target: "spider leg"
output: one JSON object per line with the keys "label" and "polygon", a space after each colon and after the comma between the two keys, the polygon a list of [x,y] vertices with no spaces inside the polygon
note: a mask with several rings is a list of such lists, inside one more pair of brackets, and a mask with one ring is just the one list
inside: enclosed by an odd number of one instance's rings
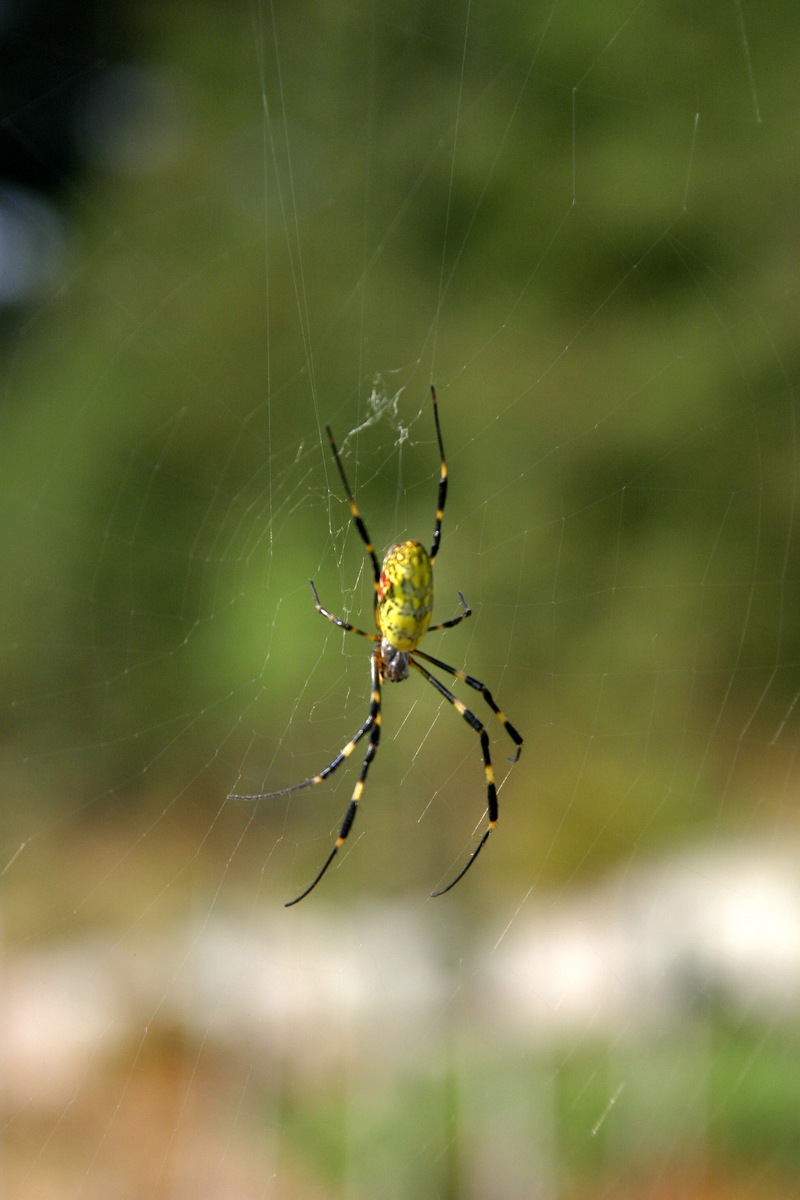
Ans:
{"label": "spider leg", "polygon": [[326,426],[326,431],[337,468],[339,473],[350,510],[352,518],[360,537],[371,560],[374,578],[375,598],[376,604],[380,577],[380,566],[371,540],[365,524],[357,505],[344,470],[330,426]]}
{"label": "spider leg", "polygon": [[[472,688],[479,691],[488,705],[502,723],[504,728],[517,747],[516,754],[509,761],[514,762],[518,761],[523,743],[522,737],[497,705],[490,691],[482,682],[434,657],[417,649],[412,652],[438,668],[443,670]],[[469,614],[464,612],[463,617]]]}
{"label": "spider leg", "polygon": [[[284,905],[290,907],[302,900],[315,888],[327,871],[350,832],[363,792],[368,771],[379,745],[381,728],[381,686],[380,671],[381,655],[380,646],[376,646],[371,655],[371,679],[372,689],[368,716],[360,731],[346,749],[347,754],[366,731],[370,730],[369,743],[363,759],[361,769],[350,801],[333,847],[322,867],[309,885],[297,896]],[[339,762],[335,762],[328,771],[333,770]],[[347,755],[343,751],[339,761]]]}
{"label": "spider leg", "polygon": [[498,820],[498,804],[487,731],[481,721],[440,681],[411,657],[409,662],[456,710],[475,732],[479,734],[486,778],[489,822],[486,830],[464,866],[451,882],[443,888],[432,893],[432,897],[437,897],[446,893],[461,879],[473,863],[488,839]]}
{"label": "spider leg", "polygon": [[457,625],[467,618],[472,615],[472,610],[459,590],[458,594],[463,610],[461,614],[450,620],[429,627],[427,633],[453,627]]}
{"label": "spider leg", "polygon": [[434,562],[439,550],[441,542],[441,529],[447,494],[448,480],[448,475],[438,413],[438,406],[435,388],[431,385],[431,394],[436,432],[440,456],[440,478],[439,482],[436,517],[431,550],[429,555],[431,563]]}
{"label": "spider leg", "polygon": [[364,631],[357,627],[332,614],[321,605],[317,591],[314,582],[310,580],[310,585],[314,599],[315,606],[317,610],[321,615],[335,624],[346,632],[353,632],[361,636],[376,642],[381,640],[379,635]]}
{"label": "spider leg", "polygon": [[[371,707],[370,712],[366,720],[352,739],[339,753],[331,763],[316,775],[294,785],[266,793],[250,794],[230,793],[227,799],[254,800],[274,797],[287,794],[324,781],[351,753],[360,740],[373,724],[375,718]],[[321,604],[313,581],[309,581],[317,610],[322,615],[347,632],[353,632],[375,642],[380,640],[378,635],[366,632],[337,617],[324,608]]]}
{"label": "spider leg", "polygon": [[363,736],[369,730],[373,723],[373,716],[370,711],[370,714],[352,739],[344,746],[331,763],[316,775],[296,784],[267,793],[249,794],[241,794],[233,793],[228,795],[227,799],[244,800],[257,800],[285,795],[322,782],[328,777],[347,759]]}

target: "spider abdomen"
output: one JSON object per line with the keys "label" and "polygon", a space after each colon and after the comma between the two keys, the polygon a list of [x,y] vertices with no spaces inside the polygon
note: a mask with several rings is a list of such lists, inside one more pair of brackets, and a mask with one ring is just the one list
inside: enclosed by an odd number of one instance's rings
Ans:
{"label": "spider abdomen", "polygon": [[383,560],[377,592],[376,622],[383,639],[400,652],[408,653],[418,646],[429,626],[433,605],[433,572],[429,553],[420,542],[409,540],[390,547]]}

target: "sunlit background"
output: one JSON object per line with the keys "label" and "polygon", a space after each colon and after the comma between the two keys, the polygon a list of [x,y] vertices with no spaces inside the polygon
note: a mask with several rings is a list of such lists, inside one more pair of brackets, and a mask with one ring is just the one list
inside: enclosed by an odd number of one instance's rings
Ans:
{"label": "sunlit background", "polygon": [[[796,811],[800,709],[797,422],[799,170],[796,14],[786,3],[518,3],[118,4],[101,10],[16,0],[1,15],[0,229],[3,885],[3,1194],[14,1200],[329,1198],[774,1200],[800,1192],[800,839]],[[369,629],[372,579],[323,432],[330,423],[378,553],[398,538],[432,536],[439,462],[428,396],[435,381],[450,475],[434,620],[457,616],[461,590],[475,615],[422,648],[485,682],[526,741],[521,760],[477,692],[454,685],[490,730],[501,819],[475,866],[447,897],[429,898],[463,866],[486,823],[479,739],[419,676],[384,690],[383,737],[348,844],[311,897],[286,910],[328,855],[357,777],[360,749],[323,785],[252,803],[227,797],[284,788],[317,774],[362,726],[369,703],[368,645],[316,615],[307,580],[333,613]]]}

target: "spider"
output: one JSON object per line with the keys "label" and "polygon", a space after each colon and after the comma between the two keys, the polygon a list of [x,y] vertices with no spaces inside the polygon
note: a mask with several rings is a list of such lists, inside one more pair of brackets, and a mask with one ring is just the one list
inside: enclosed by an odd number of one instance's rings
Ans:
{"label": "spider", "polygon": [[355,735],[320,773],[299,783],[271,792],[251,795],[231,794],[230,799],[258,800],[287,794],[324,781],[349,757],[361,739],[369,733],[369,741],[354,790],[332,849],[311,884],[284,906],[289,907],[304,899],[320,882],[349,835],[380,740],[382,684],[406,681],[412,668],[427,680],[479,736],[487,789],[488,826],[462,869],[445,887],[432,893],[433,898],[445,894],[460,881],[477,857],[498,821],[498,804],[487,730],[479,718],[418,660],[421,659],[479,692],[518,749],[510,761],[517,762],[524,740],[497,705],[490,691],[481,681],[418,649],[426,633],[451,628],[473,614],[462,594],[457,592],[463,611],[453,619],[430,626],[433,603],[433,566],[441,544],[441,529],[447,492],[448,478],[435,387],[430,388],[441,465],[433,540],[430,552],[418,541],[409,540],[389,546],[381,566],[347,479],[331,429],[326,425],[326,432],[354,523],[371,562],[374,576],[374,617],[378,634],[365,631],[336,616],[322,606],[314,582],[309,580],[316,611],[341,629],[375,642],[371,655],[371,693],[368,715]]}

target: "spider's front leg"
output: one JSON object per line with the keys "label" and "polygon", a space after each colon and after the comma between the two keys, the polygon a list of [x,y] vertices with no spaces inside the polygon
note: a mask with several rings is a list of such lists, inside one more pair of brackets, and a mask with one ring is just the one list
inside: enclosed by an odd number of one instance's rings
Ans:
{"label": "spider's front leg", "polygon": [[327,871],[350,832],[364,788],[369,768],[378,748],[381,730],[381,648],[376,644],[371,656],[371,688],[370,707],[367,719],[363,728],[370,727],[369,742],[362,763],[361,769],[350,801],[333,847],[323,865],[311,883],[297,896],[285,904],[286,908],[292,906],[302,900],[315,888]]}
{"label": "spider's front leg", "polygon": [[[486,843],[498,820],[498,802],[488,734],[485,727],[475,714],[438,679],[412,656],[409,662],[439,693],[451,705],[478,736],[483,760],[487,792],[488,825],[464,866],[446,886],[432,893],[433,897],[441,896],[453,888],[467,872]],[[414,654],[439,667],[468,684],[480,692],[498,718],[517,747],[517,753],[513,761],[518,758],[523,742],[522,738],[498,707],[487,688],[480,681],[418,650]]]}

